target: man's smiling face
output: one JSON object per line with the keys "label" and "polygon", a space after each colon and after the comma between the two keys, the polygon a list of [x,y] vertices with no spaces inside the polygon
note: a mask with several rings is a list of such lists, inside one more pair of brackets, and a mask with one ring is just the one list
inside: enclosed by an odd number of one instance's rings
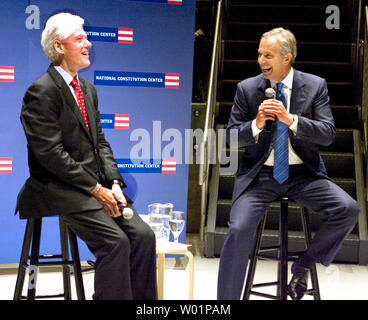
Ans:
{"label": "man's smiling face", "polygon": [[56,45],[63,57],[60,65],[69,73],[74,76],[80,70],[89,66],[90,65],[89,54],[89,50],[92,45],[90,41],[88,41],[86,33],[84,31],[82,26],[78,26],[75,30],[68,38],[61,42],[59,41]]}
{"label": "man's smiling face", "polygon": [[261,39],[259,46],[258,53],[258,63],[261,69],[263,75],[266,79],[273,80],[280,82],[286,77],[289,72],[291,67],[290,63],[292,55],[288,53],[282,57],[281,52],[280,41],[274,36],[269,36]]}

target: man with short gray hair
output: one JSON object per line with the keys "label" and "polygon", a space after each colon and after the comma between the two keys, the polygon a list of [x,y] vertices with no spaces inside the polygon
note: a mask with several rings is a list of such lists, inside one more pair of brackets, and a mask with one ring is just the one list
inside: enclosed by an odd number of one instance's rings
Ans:
{"label": "man with short gray hair", "polygon": [[[329,105],[329,99],[326,81],[320,77],[295,70],[292,66],[296,56],[296,41],[292,32],[279,27],[264,34],[260,41],[258,51],[258,63],[262,73],[257,76],[241,81],[238,85],[227,129],[236,131],[237,140],[239,147],[245,147],[234,185],[228,232],[221,253],[218,280],[218,299],[240,299],[243,287],[249,255],[254,245],[255,232],[269,205],[278,198],[285,197],[292,199],[311,210],[324,215],[324,220],[305,253],[292,265],[293,276],[288,287],[288,293],[292,299],[301,299],[306,292],[309,269],[315,261],[327,266],[332,262],[344,239],[354,227],[358,219],[359,209],[357,202],[329,178],[319,152],[319,146],[331,145],[335,137],[335,125]],[[275,97],[268,99],[265,94],[266,89],[275,92]]]}
{"label": "man with short gray hair", "polygon": [[[101,126],[96,88],[89,82],[78,75],[78,71],[90,65],[89,52],[92,45],[83,29],[84,20],[80,17],[67,13],[59,13],[49,18],[42,34],[42,45],[48,58],[52,63],[44,74],[32,83],[25,93],[20,117],[28,143],[28,158],[30,175],[18,196],[17,206],[21,219],[59,215],[73,232],[83,240],[96,258],[95,269],[95,292],[93,298],[114,300],[129,299],[149,300],[156,299],[156,261],[155,238],[153,231],[139,216],[133,207],[132,202],[122,191],[126,186],[120,173],[109,143],[105,139]],[[123,217],[119,204],[132,210],[134,215],[129,219]]]}

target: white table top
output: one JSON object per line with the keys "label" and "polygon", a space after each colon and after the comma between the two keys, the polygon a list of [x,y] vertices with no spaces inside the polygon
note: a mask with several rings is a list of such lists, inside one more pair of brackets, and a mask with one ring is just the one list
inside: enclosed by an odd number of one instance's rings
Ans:
{"label": "white table top", "polygon": [[177,243],[165,241],[158,241],[156,245],[156,252],[159,253],[178,254],[184,254],[187,250],[188,247],[192,245],[189,244]]}

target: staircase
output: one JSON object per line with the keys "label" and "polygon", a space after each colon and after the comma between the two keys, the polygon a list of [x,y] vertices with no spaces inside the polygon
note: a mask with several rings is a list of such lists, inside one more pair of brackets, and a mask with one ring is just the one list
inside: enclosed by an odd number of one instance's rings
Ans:
{"label": "staircase", "polygon": [[[290,30],[296,35],[298,52],[294,69],[315,74],[326,79],[329,91],[331,108],[333,113],[337,130],[336,139],[331,146],[321,148],[321,153],[330,177],[354,198],[357,199],[362,211],[357,225],[345,241],[335,260],[337,262],[368,264],[368,250],[366,210],[366,200],[363,175],[363,162],[359,99],[359,89],[356,85],[355,61],[356,35],[354,27],[357,1],[345,0],[333,1],[340,9],[340,29],[327,29],[325,22],[329,14],[325,13],[326,7],[331,4],[329,0],[280,0],[276,1],[268,0],[230,0],[227,9],[227,16],[224,27],[223,44],[223,56],[217,96],[218,106],[216,125],[218,129],[226,127],[229,118],[237,83],[242,80],[260,73],[257,61],[257,52],[259,41],[263,33],[280,26]],[[231,198],[235,175],[223,173],[220,169],[220,164],[212,165],[209,189],[209,199],[205,235],[205,256],[212,257],[219,255],[228,229],[227,225],[231,204]],[[303,243],[299,211],[299,207],[296,203],[290,207],[289,228],[290,232],[289,245],[291,249],[300,250]],[[278,227],[278,204],[272,204],[268,211],[265,231],[264,242],[271,243],[277,241]],[[317,230],[322,221],[322,215],[311,212],[312,233]],[[238,153],[240,159],[243,150],[239,148]]]}

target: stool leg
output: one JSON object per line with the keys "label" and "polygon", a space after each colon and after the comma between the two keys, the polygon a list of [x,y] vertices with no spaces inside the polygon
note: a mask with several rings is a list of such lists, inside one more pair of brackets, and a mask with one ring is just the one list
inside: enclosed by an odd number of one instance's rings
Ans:
{"label": "stool leg", "polygon": [[193,300],[194,284],[194,263],[193,254],[188,250],[186,250],[185,254],[188,258],[189,284],[189,300]]}
{"label": "stool leg", "polygon": [[157,284],[158,300],[163,300],[164,296],[164,279],[165,259],[165,253],[158,253],[157,264]]}
{"label": "stool leg", "polygon": [[[30,266],[29,282],[27,298],[27,300],[34,300],[36,296],[36,285],[38,269],[38,265],[40,245],[41,230],[42,222],[42,218],[35,218],[34,221],[33,233],[32,242],[32,247],[31,252],[30,263],[29,268]],[[30,272],[34,272],[33,274]]]}
{"label": "stool leg", "polygon": [[[305,238],[305,242],[307,247],[308,247],[310,243],[312,238],[311,233],[309,215],[307,208],[303,207],[301,209],[302,222]],[[310,269],[311,273],[311,280],[313,288],[313,295],[315,300],[321,300],[320,293],[318,279],[316,266],[314,262]]]}
{"label": "stool leg", "polygon": [[258,227],[256,234],[255,245],[254,249],[251,254],[250,259],[248,272],[245,287],[243,296],[243,300],[249,300],[250,292],[252,288],[253,284],[256,266],[257,260],[257,255],[259,251],[261,243],[263,230],[264,230],[266,219],[266,215],[264,215]]}
{"label": "stool leg", "polygon": [[[68,241],[67,234],[67,230],[64,221],[59,216],[60,238],[61,249],[62,257],[62,261],[66,263],[69,259]],[[72,299],[71,292],[70,271],[70,269],[68,265],[64,264],[62,266],[63,279],[64,293],[64,299],[66,300],[70,300]]]}
{"label": "stool leg", "polygon": [[22,293],[24,284],[25,277],[25,273],[28,260],[30,247],[32,239],[33,228],[34,224],[34,219],[28,218],[24,238],[22,248],[20,260],[18,268],[18,272],[17,277],[15,289],[13,300],[20,300],[21,298]]}
{"label": "stool leg", "polygon": [[74,272],[75,282],[78,300],[85,300],[85,294],[83,282],[82,273],[80,262],[80,257],[78,247],[77,239],[75,234],[68,227],[69,240],[70,244],[70,248],[73,261]]}
{"label": "stool leg", "polygon": [[287,300],[288,263],[288,203],[281,201],[280,207],[279,226],[280,232],[280,236],[279,269],[279,280],[278,293],[281,300]]}

